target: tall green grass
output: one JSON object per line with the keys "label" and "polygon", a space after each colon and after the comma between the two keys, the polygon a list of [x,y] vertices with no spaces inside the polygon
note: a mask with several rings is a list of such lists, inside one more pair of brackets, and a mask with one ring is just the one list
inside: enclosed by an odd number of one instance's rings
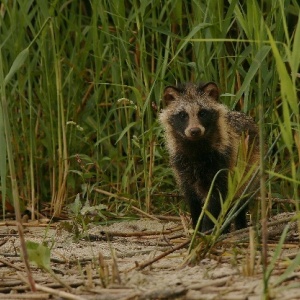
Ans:
{"label": "tall green grass", "polygon": [[[1,64],[1,85],[0,152],[2,206],[4,210],[5,201],[12,202],[14,190],[18,191],[22,207],[40,209],[41,204],[47,203],[51,204],[51,214],[59,215],[64,206],[74,200],[77,193],[87,192],[86,197],[93,203],[105,202],[112,213],[119,213],[128,210],[128,204],[93,191],[93,187],[132,199],[143,210],[153,212],[162,210],[167,211],[179,207],[166,193],[173,193],[177,189],[169,167],[161,130],[157,122],[157,114],[161,106],[161,92],[165,85],[183,81],[211,80],[218,83],[223,93],[221,100],[232,108],[241,110],[251,115],[260,123],[268,146],[277,139],[275,146],[267,158],[266,171],[268,178],[266,189],[267,195],[298,200],[299,196],[299,108],[297,95],[299,59],[297,47],[300,38],[298,21],[299,7],[297,1],[264,1],[262,5],[254,0],[246,1],[242,4],[238,1],[178,1],[107,1],[2,1],[0,18]],[[7,166],[7,159],[11,155],[15,169],[16,185],[12,184],[12,169]],[[4,131],[6,102],[11,133]],[[284,205],[283,210],[292,209]],[[260,107],[264,108],[259,116]]]}

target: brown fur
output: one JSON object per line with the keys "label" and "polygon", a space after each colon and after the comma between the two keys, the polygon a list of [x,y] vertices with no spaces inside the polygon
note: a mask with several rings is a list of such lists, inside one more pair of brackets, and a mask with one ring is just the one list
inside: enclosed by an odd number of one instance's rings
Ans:
{"label": "brown fur", "polygon": [[[216,173],[221,169],[232,170],[236,165],[241,137],[245,138],[244,143],[251,149],[248,162],[249,168],[259,160],[259,150],[257,144],[258,129],[252,118],[240,112],[230,110],[224,105],[219,102],[219,90],[213,82],[196,85],[190,83],[174,87],[170,86],[165,88],[163,98],[166,106],[160,114],[159,119],[165,130],[166,142],[170,157],[170,163],[178,183],[190,207],[194,227],[195,226],[212,181]],[[219,216],[221,208],[219,194],[225,200],[227,192],[227,179],[228,173],[222,172],[217,178],[207,210],[216,218]],[[236,228],[246,227],[245,211],[236,218]],[[213,224],[207,216],[202,220],[201,231],[212,229]]]}

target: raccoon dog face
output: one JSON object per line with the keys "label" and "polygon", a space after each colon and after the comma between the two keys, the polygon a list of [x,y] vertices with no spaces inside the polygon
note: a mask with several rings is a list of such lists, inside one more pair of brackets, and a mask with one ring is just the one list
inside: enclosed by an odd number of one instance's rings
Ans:
{"label": "raccoon dog face", "polygon": [[173,127],[174,132],[182,137],[182,138],[187,139],[192,141],[196,141],[206,136],[215,129],[218,115],[218,112],[214,110],[209,110],[201,107],[200,105],[196,104],[197,105],[188,106],[184,108],[180,111],[169,118],[170,125]]}
{"label": "raccoon dog face", "polygon": [[217,86],[213,83],[208,83],[197,86],[192,84],[186,84],[188,85],[174,87],[170,86],[166,87],[164,91],[164,101],[167,106],[161,114],[160,119],[168,131],[171,131],[173,135],[185,140],[193,141],[197,141],[203,138],[209,137],[217,130],[219,115],[224,106],[218,102],[219,92]]}

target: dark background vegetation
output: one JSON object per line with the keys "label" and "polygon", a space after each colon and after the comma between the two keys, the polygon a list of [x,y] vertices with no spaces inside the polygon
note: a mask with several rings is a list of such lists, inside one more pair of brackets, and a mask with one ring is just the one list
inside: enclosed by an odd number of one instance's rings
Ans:
{"label": "dark background vegetation", "polygon": [[[298,21],[299,3],[291,0],[261,1],[178,0],[154,1],[121,0],[61,1],[6,0],[0,3],[0,79],[1,83],[0,148],[1,187],[3,211],[13,205],[13,197],[19,197],[22,209],[41,210],[44,204],[50,204],[50,215],[59,215],[66,204],[72,203],[79,192],[81,201],[89,200],[91,205],[106,204],[111,214],[122,215],[130,214],[130,204],[148,212],[175,212],[180,207],[175,182],[169,167],[163,140],[163,133],[157,121],[157,114],[161,106],[161,96],[164,86],[178,82],[206,80],[217,82],[222,92],[221,100],[232,109],[241,110],[253,116],[260,125],[269,153],[265,159],[267,180],[266,186],[268,198],[298,199],[300,147],[299,102],[297,95],[299,86],[300,34]],[[290,209],[289,203],[276,207],[280,211]]]}

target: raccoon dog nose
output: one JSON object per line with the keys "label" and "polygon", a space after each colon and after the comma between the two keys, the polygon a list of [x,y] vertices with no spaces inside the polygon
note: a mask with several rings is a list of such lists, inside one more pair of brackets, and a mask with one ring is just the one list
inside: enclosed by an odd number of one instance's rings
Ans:
{"label": "raccoon dog nose", "polygon": [[190,129],[190,132],[191,136],[195,136],[193,137],[199,136],[201,132],[200,128],[196,127],[194,127]]}

